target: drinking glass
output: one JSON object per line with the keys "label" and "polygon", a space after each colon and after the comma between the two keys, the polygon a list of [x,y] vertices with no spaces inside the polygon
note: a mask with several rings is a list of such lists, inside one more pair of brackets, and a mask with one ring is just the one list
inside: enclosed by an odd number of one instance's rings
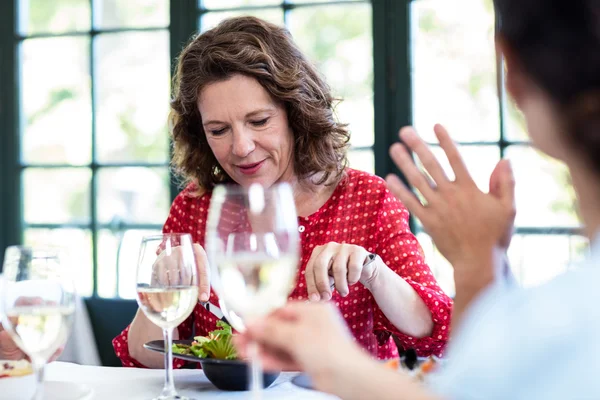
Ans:
{"label": "drinking glass", "polygon": [[65,263],[64,255],[58,249],[47,249],[18,246],[11,246],[6,249],[3,267],[4,282],[0,296],[0,306],[3,326],[20,349],[29,356],[37,377],[37,387],[35,399],[43,399],[44,366],[53,355],[65,345],[72,322],[75,306],[75,291],[72,273]]}
{"label": "drinking glass", "polygon": [[148,236],[142,237],[137,269],[137,301],[140,308],[151,322],[163,329],[165,352],[165,383],[161,394],[155,400],[189,399],[177,394],[174,386],[172,366],[173,365],[172,346],[173,330],[191,314],[197,302],[198,295],[197,278],[197,268],[194,256],[192,239],[190,235],[177,233]]}
{"label": "drinking glass", "polygon": [[[265,188],[255,183],[247,188],[231,185],[218,185],[213,191],[208,215],[205,246],[211,271],[211,285],[218,296],[222,311],[236,330],[243,331],[246,323],[254,318],[266,315],[274,309],[284,305],[294,287],[297,274],[299,258],[299,240],[297,214],[291,187],[284,183]],[[249,384],[253,399],[260,398],[263,386],[261,365],[257,353],[256,343],[250,343],[248,350],[250,358]]]}

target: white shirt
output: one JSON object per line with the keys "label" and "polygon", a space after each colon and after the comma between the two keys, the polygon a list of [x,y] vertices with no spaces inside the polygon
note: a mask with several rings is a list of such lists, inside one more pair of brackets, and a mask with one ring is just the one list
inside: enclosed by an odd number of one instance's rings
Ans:
{"label": "white shirt", "polygon": [[600,235],[592,245],[591,258],[583,267],[570,271],[539,287],[527,290],[497,286],[491,288],[478,300],[465,319],[448,352],[448,361],[440,372],[431,381],[432,387],[442,398],[452,400],[507,400],[520,399],[567,400],[600,399]]}

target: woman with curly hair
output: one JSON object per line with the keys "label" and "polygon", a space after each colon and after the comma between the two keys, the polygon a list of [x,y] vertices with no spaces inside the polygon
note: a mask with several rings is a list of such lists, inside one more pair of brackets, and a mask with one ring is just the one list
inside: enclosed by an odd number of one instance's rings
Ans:
{"label": "woman with curly hair", "polygon": [[[409,227],[407,210],[386,188],[385,182],[379,177],[347,167],[348,131],[334,116],[334,99],[326,83],[293,42],[287,30],[253,17],[227,19],[216,27],[194,38],[179,56],[170,119],[174,147],[172,161],[175,169],[185,181],[186,187],[175,199],[164,227],[164,232],[187,232],[193,236],[200,270],[199,300],[219,304],[215,294],[211,291],[206,256],[203,249],[207,214],[212,191],[216,184],[231,183],[246,187],[255,183],[268,187],[279,182],[288,182],[293,188],[302,247],[297,283],[289,298],[314,301],[330,301],[338,308],[357,342],[374,357],[385,359],[397,356],[397,348],[391,336],[395,335],[402,348],[415,348],[420,355],[441,354],[448,337],[451,301],[438,286]],[[133,321],[113,342],[117,354],[125,366],[164,368],[162,356],[144,349],[143,343],[163,337],[161,331],[139,311]],[[175,330],[175,338],[190,338],[193,334],[204,335],[215,328],[216,318],[199,304],[192,315]],[[330,290],[329,269],[334,278],[335,290]],[[363,268],[366,257],[376,258],[374,262]],[[184,363],[177,359],[174,366],[181,367]]]}

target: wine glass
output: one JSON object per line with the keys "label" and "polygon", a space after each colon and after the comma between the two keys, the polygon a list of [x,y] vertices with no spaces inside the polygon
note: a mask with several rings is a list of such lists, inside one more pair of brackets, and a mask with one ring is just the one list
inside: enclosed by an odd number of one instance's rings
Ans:
{"label": "wine glass", "polygon": [[[205,247],[211,271],[211,285],[218,296],[222,311],[235,329],[241,332],[245,329],[244,325],[253,318],[260,317],[285,304],[294,287],[299,261],[299,245],[298,224],[295,204],[291,188],[288,184],[284,183],[267,188],[254,184],[247,188],[231,185],[219,185],[213,190],[207,222]],[[260,398],[263,386],[262,379],[262,370],[257,353],[256,343],[251,343],[248,348],[250,358],[249,383],[253,398]]]}
{"label": "wine glass", "polygon": [[37,377],[36,399],[43,399],[43,388],[44,366],[59,349],[65,345],[72,322],[75,309],[75,290],[71,271],[65,264],[64,257],[59,250],[14,246],[6,248],[3,270],[4,280],[0,298],[2,313],[2,324],[20,349],[29,356]]}
{"label": "wine glass", "polygon": [[142,237],[137,269],[137,301],[140,308],[152,323],[163,329],[165,352],[165,383],[161,394],[155,400],[189,399],[177,394],[173,381],[173,370],[172,343],[173,329],[189,317],[196,305],[198,296],[197,277],[197,267],[194,256],[192,237],[188,234],[173,233]]}

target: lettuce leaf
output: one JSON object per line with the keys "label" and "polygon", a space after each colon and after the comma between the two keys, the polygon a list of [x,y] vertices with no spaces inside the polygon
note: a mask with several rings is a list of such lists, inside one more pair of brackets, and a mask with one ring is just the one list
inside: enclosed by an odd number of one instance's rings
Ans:
{"label": "lettuce leaf", "polygon": [[207,337],[203,336],[195,336],[192,345],[173,344],[173,352],[179,354],[192,354],[197,357],[204,358],[210,358],[232,360],[237,359],[237,352],[232,342],[233,334],[232,327],[223,321],[217,321],[217,325],[218,329],[211,331]]}

